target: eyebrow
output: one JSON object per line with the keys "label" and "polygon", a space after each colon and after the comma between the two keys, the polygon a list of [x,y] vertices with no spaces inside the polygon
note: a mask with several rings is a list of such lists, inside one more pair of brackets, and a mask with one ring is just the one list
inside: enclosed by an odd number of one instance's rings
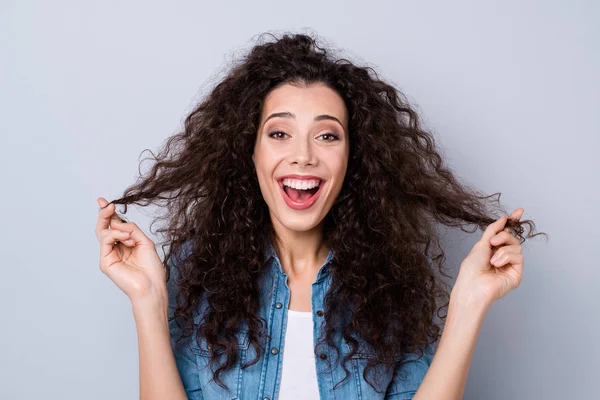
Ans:
{"label": "eyebrow", "polygon": [[[268,116],[263,123],[263,127],[269,119],[277,117],[295,119],[295,115],[293,113],[289,112],[277,112],[279,113],[274,113]],[[343,129],[343,124],[341,123],[339,119],[333,116],[325,114],[314,117],[314,121],[331,120],[338,122]]]}

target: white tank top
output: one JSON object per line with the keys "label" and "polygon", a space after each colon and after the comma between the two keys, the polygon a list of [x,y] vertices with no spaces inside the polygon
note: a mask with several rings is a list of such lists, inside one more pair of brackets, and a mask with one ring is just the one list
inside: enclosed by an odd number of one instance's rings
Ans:
{"label": "white tank top", "polygon": [[287,309],[287,324],[283,349],[283,355],[281,385],[278,398],[280,400],[319,400],[319,395],[316,371],[316,361],[314,353],[312,312],[304,312],[291,310]]}

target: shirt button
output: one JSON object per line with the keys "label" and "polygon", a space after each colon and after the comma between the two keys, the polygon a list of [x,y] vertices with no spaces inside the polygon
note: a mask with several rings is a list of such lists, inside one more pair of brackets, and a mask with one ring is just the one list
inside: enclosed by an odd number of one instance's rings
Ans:
{"label": "shirt button", "polygon": [[270,400],[270,398],[266,397],[264,397],[263,400]]}
{"label": "shirt button", "polygon": [[275,355],[278,354],[278,349],[276,348],[272,348],[271,351],[271,353]]}
{"label": "shirt button", "polygon": [[322,317],[324,314],[322,310],[319,310],[315,313],[320,317]]}
{"label": "shirt button", "polygon": [[321,353],[319,357],[324,360],[327,359],[327,355],[325,353]]}
{"label": "shirt button", "polygon": [[281,309],[282,307],[282,303],[278,302],[275,304],[275,306],[277,309]]}

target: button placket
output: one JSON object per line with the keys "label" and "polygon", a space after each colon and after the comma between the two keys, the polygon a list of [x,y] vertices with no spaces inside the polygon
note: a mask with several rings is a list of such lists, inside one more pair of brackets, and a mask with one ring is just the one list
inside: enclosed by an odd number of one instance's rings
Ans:
{"label": "button placket", "polygon": [[[270,354],[277,355],[279,353],[279,349],[275,347],[273,347],[270,352],[272,353]],[[275,303],[275,308],[277,309],[281,309],[283,305],[282,303],[278,301],[278,302]]]}

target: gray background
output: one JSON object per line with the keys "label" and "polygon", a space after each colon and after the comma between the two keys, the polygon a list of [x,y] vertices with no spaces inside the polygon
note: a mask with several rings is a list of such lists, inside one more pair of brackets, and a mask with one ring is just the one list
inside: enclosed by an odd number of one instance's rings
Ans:
{"label": "gray background", "polygon": [[[423,115],[428,128],[434,132],[452,169],[465,181],[487,193],[502,192],[501,202],[510,211],[520,206],[550,238],[525,243],[525,274],[521,286],[493,305],[481,329],[467,384],[465,399],[589,399],[600,393],[599,292],[598,232],[600,192],[598,182],[600,63],[599,6],[594,1],[341,2],[209,2],[157,2],[3,1],[0,6],[0,105],[2,196],[2,276],[0,280],[0,399],[133,399],[138,397],[137,338],[129,300],[98,268],[98,243],[94,233],[98,195],[111,200],[136,179],[141,152],[145,149],[157,150],[164,140],[180,128],[183,118],[234,53],[250,48],[252,36],[267,30],[317,32],[356,60],[363,60],[402,88]],[[445,238],[449,264],[457,266],[480,235],[451,230]],[[149,233],[150,210],[127,214]]]}

